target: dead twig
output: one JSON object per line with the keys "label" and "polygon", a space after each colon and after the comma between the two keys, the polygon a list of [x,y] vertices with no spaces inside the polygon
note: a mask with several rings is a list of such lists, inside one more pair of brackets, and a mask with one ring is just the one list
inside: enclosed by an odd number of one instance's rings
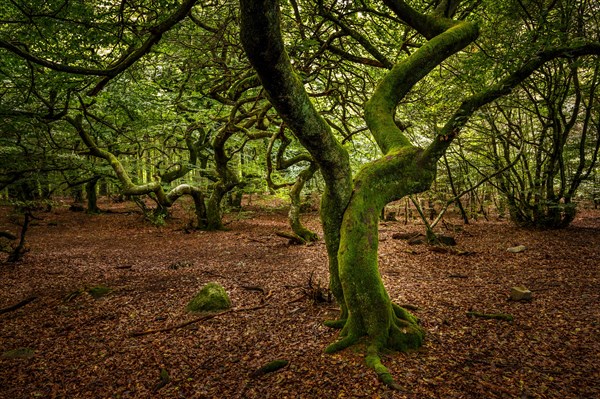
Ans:
{"label": "dead twig", "polygon": [[240,287],[244,289],[244,290],[261,292],[263,295],[265,292],[265,291],[262,287],[258,286],[240,285]]}
{"label": "dead twig", "polygon": [[216,313],[207,315],[204,315],[186,322],[172,326],[160,329],[140,331],[131,332],[129,336],[133,337],[137,337],[151,334],[163,332],[167,332],[182,328],[196,323],[214,318],[220,316],[231,313],[238,313],[240,312],[257,310],[265,307],[267,304],[262,304],[254,307],[242,308],[231,309]]}
{"label": "dead twig", "polygon": [[507,321],[513,321],[514,317],[513,316],[509,314],[499,313],[492,314],[470,311],[466,313],[468,317],[475,317],[487,319],[493,319]]}
{"label": "dead twig", "polygon": [[30,303],[36,299],[37,299],[37,296],[33,296],[23,300],[16,304],[6,308],[2,309],[0,309],[0,314],[2,314],[10,312],[18,309]]}

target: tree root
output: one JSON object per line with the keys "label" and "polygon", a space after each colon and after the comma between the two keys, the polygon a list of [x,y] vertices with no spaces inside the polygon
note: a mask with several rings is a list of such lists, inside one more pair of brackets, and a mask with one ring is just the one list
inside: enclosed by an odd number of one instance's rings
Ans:
{"label": "tree root", "polygon": [[334,320],[326,320],[324,323],[325,326],[335,329],[342,329],[346,323],[347,319],[338,319]]}
{"label": "tree root", "polygon": [[419,320],[404,308],[392,303],[391,325],[387,331],[379,331],[374,335],[368,335],[367,333],[359,334],[352,331],[352,326],[348,324],[348,320],[343,319],[326,322],[327,326],[338,328],[344,326],[340,334],[341,339],[325,348],[325,353],[331,354],[347,348],[353,345],[359,341],[361,337],[366,336],[367,347],[365,359],[367,366],[374,370],[381,382],[392,389],[402,391],[401,387],[394,379],[390,372],[381,362],[380,351],[387,349],[404,352],[416,349],[422,345],[425,334],[424,330],[418,325]]}
{"label": "tree root", "polygon": [[367,366],[373,369],[382,383],[387,386],[394,390],[400,391],[402,390],[401,386],[397,383],[387,368],[382,364],[381,359],[378,353],[379,351],[376,345],[371,345],[367,350],[367,354],[365,359]]}
{"label": "tree root", "polygon": [[330,354],[340,351],[349,347],[359,341],[359,337],[354,335],[348,335],[335,342],[331,344],[325,349],[325,353]]}

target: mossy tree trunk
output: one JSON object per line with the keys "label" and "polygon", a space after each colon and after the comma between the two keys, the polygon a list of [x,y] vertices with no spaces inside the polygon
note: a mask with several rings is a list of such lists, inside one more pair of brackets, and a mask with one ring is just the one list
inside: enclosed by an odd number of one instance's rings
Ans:
{"label": "mossy tree trunk", "polygon": [[278,5],[276,0],[264,1],[241,0],[241,37],[245,50],[259,77],[269,99],[289,128],[308,151],[318,166],[326,185],[321,204],[321,217],[329,260],[330,282],[330,289],[342,309],[342,319],[348,316],[339,274],[337,256],[340,238],[340,229],[344,212],[352,191],[351,173],[348,153],[335,138],[329,126],[316,110],[301,82],[293,70],[288,56],[284,48],[279,25],[280,19]]}
{"label": "mossy tree trunk", "polygon": [[447,58],[473,42],[479,35],[477,26],[469,22],[457,22],[446,17],[452,8],[440,8],[429,15],[417,12],[401,0],[384,0],[385,4],[404,22],[429,40],[424,45],[401,62],[393,66],[380,83],[365,108],[365,120],[383,154],[382,158],[364,166],[352,184],[347,152],[334,138],[330,129],[315,109],[292,67],[281,38],[278,0],[241,0],[241,35],[244,48],[259,77],[270,100],[284,121],[311,155],[319,167],[326,183],[326,191],[322,201],[321,214],[330,263],[330,286],[342,310],[340,319],[329,324],[342,327],[340,340],[327,348],[328,353],[342,349],[366,337],[368,363],[387,385],[397,386],[387,369],[382,365],[379,355],[380,350],[387,348],[402,350],[419,347],[424,335],[415,318],[407,311],[392,303],[382,283],[377,260],[379,215],[387,202],[427,190],[433,181],[437,162],[475,110],[509,92],[546,61],[553,58],[600,51],[600,46],[563,48],[542,52],[500,82],[465,100],[425,150],[415,148],[394,121],[396,107],[413,86]]}
{"label": "mossy tree trunk", "polygon": [[101,212],[97,204],[97,184],[100,178],[96,177],[89,181],[85,184],[85,188],[87,199],[87,213],[96,214]]}
{"label": "mossy tree trunk", "polygon": [[309,167],[300,172],[295,182],[291,188],[289,194],[291,202],[288,214],[288,219],[293,232],[300,237],[306,242],[312,242],[318,240],[318,235],[303,225],[300,217],[301,211],[301,193],[307,181],[311,179],[314,174],[318,169],[315,163],[311,163]]}
{"label": "mossy tree trunk", "polygon": [[[285,160],[285,153],[286,149],[292,141],[285,134],[285,128],[283,125],[271,138],[267,150],[266,156],[267,174],[266,178],[269,189],[275,191],[282,188],[289,187],[290,206],[288,214],[288,218],[292,231],[305,242],[312,242],[318,240],[318,235],[304,226],[301,221],[301,194],[305,185],[313,176],[318,169],[317,165],[309,154],[303,153]],[[303,162],[310,164],[304,169],[299,173],[294,182],[275,183],[272,178],[274,167],[271,159],[273,147],[276,141],[280,141],[276,156],[275,170],[284,170]]]}

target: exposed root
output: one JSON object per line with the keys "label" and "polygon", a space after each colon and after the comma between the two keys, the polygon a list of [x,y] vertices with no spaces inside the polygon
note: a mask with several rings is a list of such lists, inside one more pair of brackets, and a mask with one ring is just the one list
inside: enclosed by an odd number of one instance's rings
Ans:
{"label": "exposed root", "polygon": [[324,325],[331,328],[338,329],[342,329],[346,323],[347,319],[337,319],[335,320],[328,320],[324,322]]}
{"label": "exposed root", "polygon": [[359,338],[358,336],[353,335],[349,335],[342,338],[336,342],[330,345],[325,349],[325,353],[330,354],[340,351],[349,347],[358,342]]}
{"label": "exposed root", "polygon": [[337,328],[343,328],[340,334],[341,339],[327,347],[325,352],[330,354],[344,349],[353,345],[358,342],[360,338],[366,335],[367,351],[365,359],[367,366],[374,370],[381,382],[392,389],[397,390],[402,390],[401,386],[396,382],[389,371],[381,362],[380,351],[387,349],[404,352],[419,348],[423,343],[425,334],[423,329],[418,324],[418,319],[405,309],[397,305],[392,303],[391,325],[387,331],[376,331],[376,333],[371,335],[364,334],[357,334],[352,328],[347,319],[342,319],[325,322],[327,326]]}
{"label": "exposed root", "polygon": [[378,353],[379,352],[377,344],[373,344],[368,347],[367,352],[365,360],[367,365],[375,371],[378,377],[384,385],[388,386],[392,389],[400,391],[402,390],[401,386],[397,383],[387,368],[382,364],[381,359]]}
{"label": "exposed root", "polygon": [[398,305],[392,302],[392,306],[395,316],[399,319],[404,320],[410,323],[415,324],[419,324],[419,319],[406,310],[405,308]]}

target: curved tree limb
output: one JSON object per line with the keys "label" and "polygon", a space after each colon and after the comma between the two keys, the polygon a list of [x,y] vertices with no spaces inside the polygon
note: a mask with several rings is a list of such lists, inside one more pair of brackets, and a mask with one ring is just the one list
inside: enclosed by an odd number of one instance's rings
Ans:
{"label": "curved tree limb", "polygon": [[345,207],[348,203],[352,189],[351,172],[348,153],[335,138],[329,126],[318,113],[305,90],[301,81],[293,70],[289,57],[284,47],[280,27],[280,13],[277,0],[240,0],[241,10],[241,40],[250,61],[257,72],[269,99],[284,121],[311,155],[319,167],[326,184],[326,191],[322,199],[321,213],[329,260],[331,290],[345,313],[343,293],[338,275],[337,253],[339,245],[339,231]]}
{"label": "curved tree limb", "polygon": [[539,52],[519,68],[496,84],[464,100],[457,110],[440,131],[435,139],[428,147],[423,155],[426,158],[437,161],[444,153],[454,139],[465,125],[476,110],[489,103],[499,98],[508,94],[517,86],[548,61],[558,58],[573,58],[588,55],[600,55],[600,43],[596,42],[572,46],[554,48]]}
{"label": "curved tree limb", "polygon": [[384,154],[396,149],[409,146],[410,142],[398,127],[394,119],[395,110],[399,102],[412,88],[419,81],[444,60],[462,49],[478,37],[478,28],[475,24],[468,22],[462,22],[452,26],[446,31],[433,38],[416,51],[404,61],[396,64],[390,72],[381,80],[374,93],[365,106],[365,119],[377,143]]}
{"label": "curved tree limb", "polygon": [[16,44],[10,42],[5,40],[0,40],[0,47],[5,49],[28,61],[56,71],[80,75],[105,76],[88,94],[92,96],[98,94],[109,81],[124,71],[149,52],[153,46],[159,42],[162,37],[162,35],[187,16],[198,0],[184,0],[175,12],[159,24],[150,28],[150,34],[138,49],[133,49],[122,55],[118,61],[109,67],[101,69],[81,67],[63,64],[38,57],[23,49]]}
{"label": "curved tree limb", "polygon": [[91,155],[104,159],[109,163],[123,187],[123,194],[136,196],[153,193],[156,195],[157,202],[164,207],[171,207],[176,200],[184,195],[189,195],[193,198],[195,206],[198,225],[198,229],[206,227],[206,210],[204,202],[204,194],[199,188],[186,184],[181,184],[167,192],[163,188],[160,181],[154,181],[146,184],[138,185],[134,184],[126,169],[116,156],[107,150],[101,149],[83,126],[83,116],[80,114],[73,118],[69,116],[64,118],[67,122],[73,126],[84,143],[88,148]]}

